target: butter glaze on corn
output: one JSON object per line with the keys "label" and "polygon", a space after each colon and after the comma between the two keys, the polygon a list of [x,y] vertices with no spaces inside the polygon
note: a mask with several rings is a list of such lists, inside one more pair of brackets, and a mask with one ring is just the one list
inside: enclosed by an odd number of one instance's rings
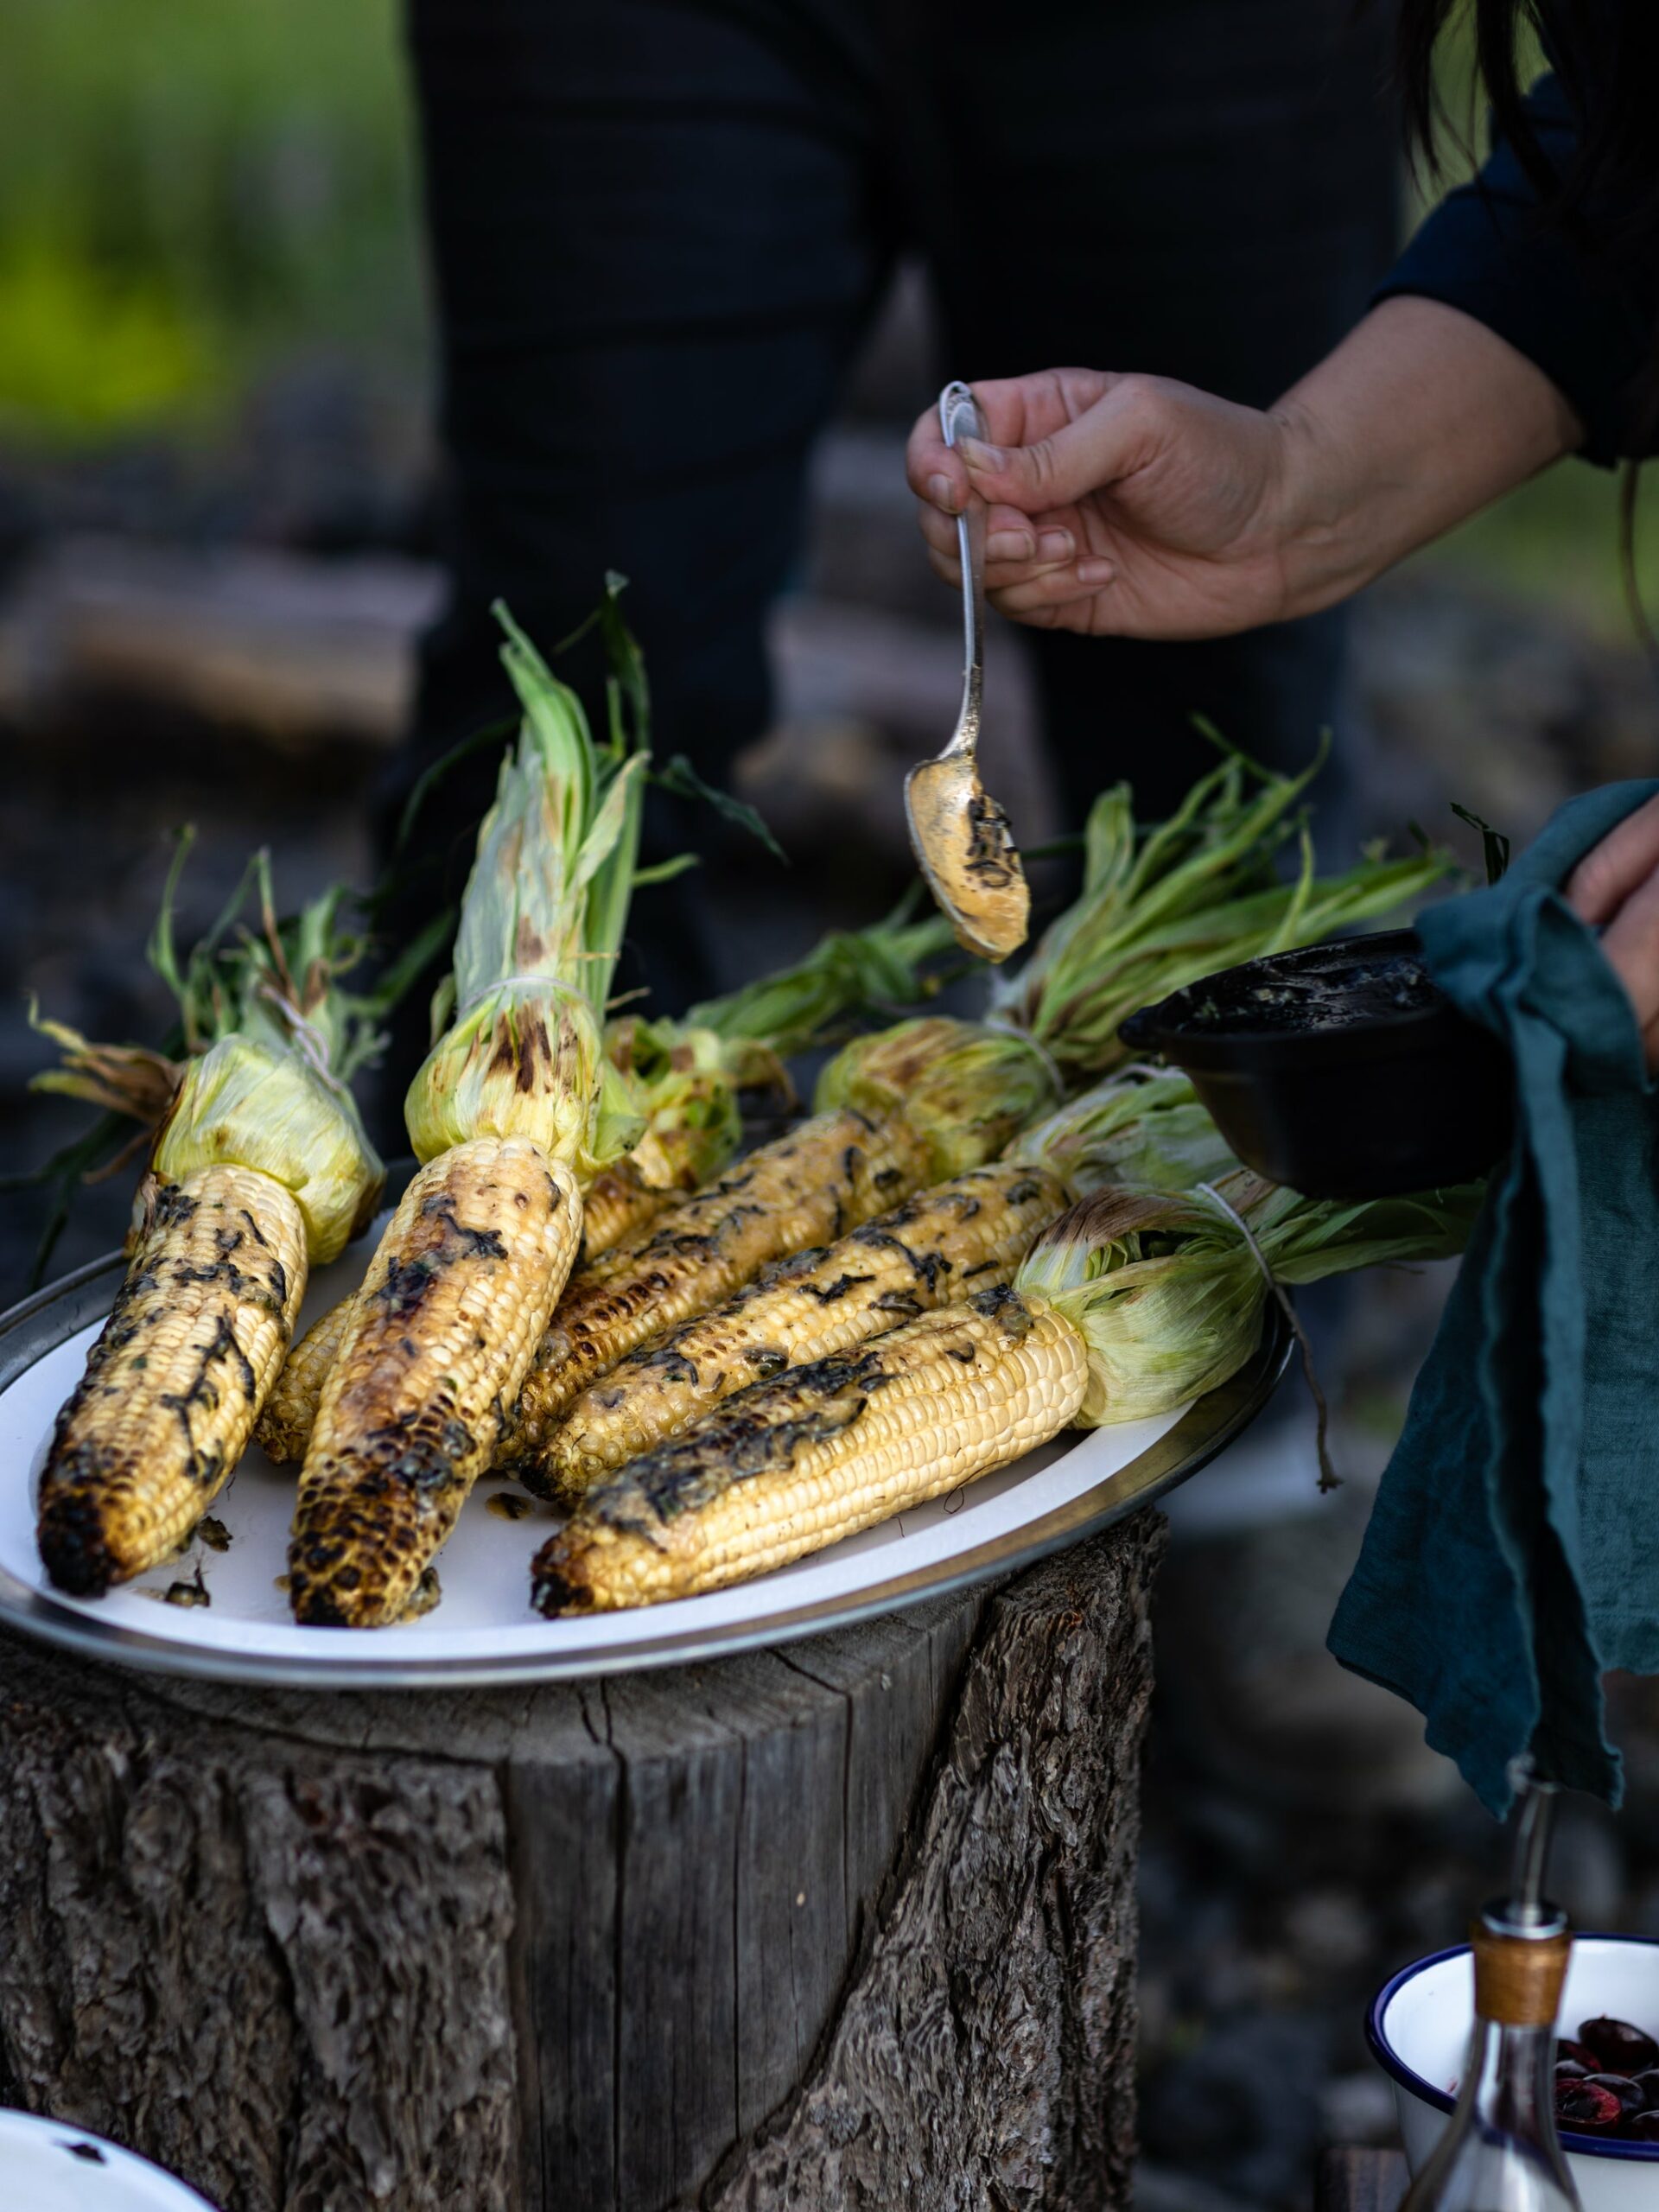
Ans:
{"label": "butter glaze on corn", "polygon": [[[359,1294],[353,1292],[322,1315],[291,1348],[255,1430],[255,1441],[277,1465],[302,1462],[312,1434],[323,1385],[336,1358]],[[640,1239],[655,1217],[678,1201],[679,1193],[645,1189],[626,1161],[596,1177],[583,1198],[581,1251],[585,1264]]]}
{"label": "butter glaze on corn", "polygon": [[1089,1361],[1083,1334],[1039,1300],[1002,1287],[914,1320],[854,1352],[803,1366],[734,1397],[679,1437],[594,1486],[573,1519],[540,1549],[532,1568],[533,1603],[547,1615],[652,1604],[716,1589],[780,1567],[1016,1459],[1068,1427],[1083,1404]]}
{"label": "butter glaze on corn", "polygon": [[285,1356],[308,1274],[304,1218],[294,1197],[272,1178],[243,1166],[213,1166],[159,1187],[125,1279],[76,1389],[60,1415],[40,1488],[38,1537],[41,1557],[54,1584],[75,1595],[98,1595],[166,1559],[188,1538],[236,1465]]}
{"label": "butter glaze on corn", "polygon": [[404,1612],[423,1572],[449,1534],[474,1482],[491,1459],[512,1403],[561,1293],[580,1238],[581,1201],[574,1174],[529,1138],[475,1138],[454,1147],[417,1173],[394,1215],[355,1304],[323,1390],[299,1487],[289,1556],[290,1604],[302,1623],[359,1627],[386,1625]]}
{"label": "butter glaze on corn", "polygon": [[981,1168],[917,1195],[832,1244],[775,1264],[720,1310],[689,1320],[633,1354],[580,1394],[546,1441],[538,1465],[547,1488],[575,1501],[592,1483],[681,1431],[724,1398],[784,1370],[841,1352],[922,1313],[1007,1281],[1042,1228],[1065,1209],[1068,1195],[1059,1179],[1038,1167],[1003,1164]]}
{"label": "butter glaze on corn", "polygon": [[544,1488],[537,1466],[552,1427],[582,1389],[658,1332],[723,1302],[773,1260],[839,1236],[893,1204],[930,1179],[926,1143],[896,1117],[878,1124],[853,1109],[841,1109],[815,1116],[785,1136],[756,1150],[715,1185],[672,1210],[643,1243],[608,1257],[575,1278],[545,1338],[519,1398],[517,1419],[497,1461],[533,1489]]}

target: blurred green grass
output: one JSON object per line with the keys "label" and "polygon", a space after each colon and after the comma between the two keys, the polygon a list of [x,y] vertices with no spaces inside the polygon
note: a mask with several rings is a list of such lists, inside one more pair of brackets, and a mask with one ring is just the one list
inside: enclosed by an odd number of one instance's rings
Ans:
{"label": "blurred green grass", "polygon": [[422,346],[412,162],[392,0],[7,0],[0,104],[0,428],[18,442],[69,444],[213,418],[276,357],[321,346],[382,359]]}
{"label": "blurred green grass", "polygon": [[[286,359],[331,351],[394,370],[413,387],[425,365],[412,135],[403,75],[398,0],[5,0],[5,67],[0,71],[0,434],[15,445],[71,450],[153,430],[186,431],[222,420],[251,385]],[[1605,636],[1629,637],[1618,560],[1617,484],[1605,473],[1569,463],[1477,519],[1418,561],[1550,601]],[[1448,113],[1471,144],[1479,138],[1466,39],[1447,44],[1442,76]],[[1659,605],[1659,556],[1643,561],[1644,598]],[[1468,167],[1453,151],[1447,180]]]}

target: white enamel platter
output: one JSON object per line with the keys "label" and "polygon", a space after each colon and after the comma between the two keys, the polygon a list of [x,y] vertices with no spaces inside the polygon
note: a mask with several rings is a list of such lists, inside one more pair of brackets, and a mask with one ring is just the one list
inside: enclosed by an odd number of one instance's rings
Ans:
{"label": "white enamel platter", "polygon": [[[292,1621],[282,1586],[294,1478],[251,1449],[212,1510],[230,1545],[213,1550],[199,1538],[181,1558],[98,1601],[70,1599],[48,1585],[34,1545],[34,1495],[57,1411],[76,1382],[119,1282],[122,1262],[111,1255],[0,1316],[0,1618],[37,1637],[135,1668],[238,1681],[372,1688],[478,1685],[575,1677],[681,1663],[748,1647],[787,1643],[1017,1569],[1149,1503],[1200,1468],[1255,1418],[1283,1370],[1289,1336],[1275,1313],[1254,1360],[1228,1384],[1176,1414],[1067,1437],[955,1494],[776,1572],[728,1590],[646,1609],[550,1622],[530,1607],[530,1560],[556,1521],[552,1511],[496,1478],[480,1483],[438,1562],[442,1601],[417,1622],[372,1632],[300,1626]],[[370,1243],[319,1274],[310,1287],[302,1326],[356,1283]],[[168,1590],[199,1580],[208,1604],[167,1603]],[[499,1510],[506,1499],[530,1510],[509,1519]]]}

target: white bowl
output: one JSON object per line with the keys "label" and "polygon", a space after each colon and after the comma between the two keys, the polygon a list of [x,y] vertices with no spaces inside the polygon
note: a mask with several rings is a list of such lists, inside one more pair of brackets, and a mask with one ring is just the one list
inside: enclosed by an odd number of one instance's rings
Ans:
{"label": "white bowl", "polygon": [[6,2178],[0,2187],[0,2203],[26,2212],[214,2212],[205,2198],[151,2163],[81,2128],[8,2108],[0,2108],[0,2170]]}
{"label": "white bowl", "polygon": [[[1471,1953],[1465,1945],[1419,1960],[1392,1977],[1377,1993],[1366,2018],[1367,2037],[1375,2057],[1391,2078],[1401,2132],[1413,2174],[1426,2162],[1453,2107],[1455,2088],[1463,2071],[1474,2010]],[[1560,2032],[1572,2036],[1584,2019],[1606,2016],[1627,2021],[1659,2037],[1659,1942],[1631,1936],[1575,1935],[1563,1996]],[[1659,2144],[1616,2142],[1563,2130],[1562,2141],[1585,2212],[1652,2212],[1659,2203]]]}

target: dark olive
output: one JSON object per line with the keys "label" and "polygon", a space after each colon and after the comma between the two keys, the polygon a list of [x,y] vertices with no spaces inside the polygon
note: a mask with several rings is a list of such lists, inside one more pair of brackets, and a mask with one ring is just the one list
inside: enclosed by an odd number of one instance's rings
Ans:
{"label": "dark olive", "polygon": [[1586,2074],[1600,2070],[1603,2061],[1582,2042],[1562,2038],[1556,2042],[1556,2057],[1558,2062],[1571,2062],[1580,2066]]}
{"label": "dark olive", "polygon": [[1572,2060],[1562,2059],[1556,2062],[1554,2070],[1554,2076],[1556,2082],[1588,2078],[1591,2069],[1580,2063]]}
{"label": "dark olive", "polygon": [[1619,2122],[1624,2116],[1621,2101],[1613,2092],[1585,2080],[1560,2082],[1554,2091],[1554,2107],[1557,2122],[1562,2128],[1576,2132],[1605,2133]]}
{"label": "dark olive", "polygon": [[1580,2027],[1580,2039],[1595,2053],[1604,2068],[1630,2075],[1659,2065],[1659,2046],[1649,2035],[1627,2023],[1605,2017],[1585,2021]]}
{"label": "dark olive", "polygon": [[1649,2069],[1638,2073],[1634,2078],[1636,2086],[1643,2091],[1645,2108],[1659,2107],[1659,2069]]}
{"label": "dark olive", "polygon": [[1646,2110],[1626,2115],[1618,2130],[1621,2135],[1635,2140],[1652,2142],[1659,2141],[1659,2110]]}
{"label": "dark olive", "polygon": [[1618,2097],[1623,2112],[1627,2114],[1644,2109],[1647,2101],[1645,2094],[1631,2078],[1618,2074],[1604,2072],[1584,2077],[1583,2085],[1605,2088]]}

